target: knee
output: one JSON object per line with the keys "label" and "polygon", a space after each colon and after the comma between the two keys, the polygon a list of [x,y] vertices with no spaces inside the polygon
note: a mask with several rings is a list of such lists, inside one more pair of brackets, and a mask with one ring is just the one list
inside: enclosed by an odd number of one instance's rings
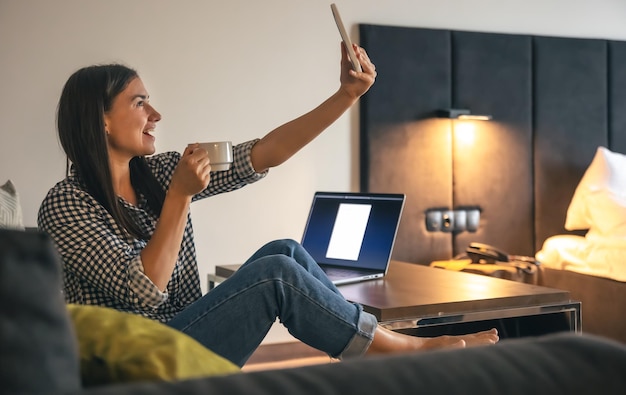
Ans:
{"label": "knee", "polygon": [[302,246],[296,241],[292,239],[279,239],[267,243],[263,248],[269,254],[279,254],[286,255],[292,257],[294,256],[295,252],[299,250]]}
{"label": "knee", "polygon": [[289,259],[287,260],[291,265],[296,264],[303,267],[308,271],[312,271],[317,265],[313,259],[299,242],[291,239],[280,239],[269,242],[265,245],[250,258],[249,262],[266,257],[274,257],[281,256]]}
{"label": "knee", "polygon": [[283,254],[267,255],[252,262],[248,265],[261,272],[265,274],[262,275],[267,279],[273,278],[276,279],[285,279],[294,276],[298,276],[302,268],[300,266],[295,260],[290,257]]}
{"label": "knee", "polygon": [[279,248],[283,248],[294,249],[300,247],[300,244],[296,241],[292,239],[279,239],[273,241],[267,244],[269,244],[275,246]]}

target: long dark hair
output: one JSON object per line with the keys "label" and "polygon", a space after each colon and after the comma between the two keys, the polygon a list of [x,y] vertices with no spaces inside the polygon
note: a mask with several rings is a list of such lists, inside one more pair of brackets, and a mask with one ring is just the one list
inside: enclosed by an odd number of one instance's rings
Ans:
{"label": "long dark hair", "polygon": [[[64,87],[58,104],[57,121],[59,140],[67,156],[69,174],[69,161],[73,164],[79,178],[85,185],[88,191],[111,215],[120,227],[136,238],[148,239],[149,235],[145,233],[120,203],[113,189],[112,178],[109,166],[109,158],[105,135],[104,114],[110,110],[115,97],[125,89],[131,80],[139,76],[135,70],[119,64],[112,64],[85,67],[77,71],[69,78]],[[150,170],[144,157],[134,157],[130,163],[131,183],[136,192],[141,193],[146,197],[148,206],[156,215],[160,215],[166,193]]]}

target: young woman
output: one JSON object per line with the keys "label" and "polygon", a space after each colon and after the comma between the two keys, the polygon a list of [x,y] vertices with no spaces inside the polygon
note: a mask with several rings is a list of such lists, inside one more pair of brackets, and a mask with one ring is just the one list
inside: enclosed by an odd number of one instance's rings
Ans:
{"label": "young woman", "polygon": [[154,132],[161,115],[150,105],[148,93],[136,71],[121,65],[90,66],[76,71],[65,84],[58,106],[57,123],[60,142],[71,164],[68,176],[49,191],[39,210],[38,222],[40,229],[51,235],[64,261],[64,294],[68,302],[106,306],[159,320],[193,337],[213,351],[242,366],[278,318],[296,338],[337,358],[380,353],[495,343],[499,339],[495,330],[456,337],[419,338],[388,331],[377,325],[375,317],[363,311],[360,306],[346,301],[304,249],[292,240],[273,241],[260,249],[230,279],[203,296],[201,292],[189,209],[192,201],[240,188],[264,177],[269,168],[280,165],[317,136],[359,99],[375,81],[376,72],[364,49],[354,45],[363,72],[352,71],[343,46],[339,90],[312,111],[275,129],[262,138],[237,145],[233,148],[234,162],[229,171],[213,172],[206,152],[193,144],[182,153],[170,152],[155,155]]}

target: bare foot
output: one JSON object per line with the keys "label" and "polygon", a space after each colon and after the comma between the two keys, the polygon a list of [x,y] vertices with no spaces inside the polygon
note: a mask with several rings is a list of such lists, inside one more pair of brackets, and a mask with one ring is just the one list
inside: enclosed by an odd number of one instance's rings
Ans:
{"label": "bare foot", "polygon": [[418,337],[407,335],[392,331],[379,326],[376,331],[371,345],[367,352],[369,354],[374,354],[415,351],[421,351],[437,349],[461,348],[473,346],[494,344],[498,342],[499,338],[496,329],[469,334],[456,336]]}
{"label": "bare foot", "polygon": [[[452,336],[445,335],[431,338],[416,338],[422,341],[422,343],[419,349],[424,350],[442,348],[450,348],[469,347],[473,346],[494,344],[499,341],[499,337],[495,328],[485,331],[464,335]],[[463,341],[463,345],[456,344]]]}

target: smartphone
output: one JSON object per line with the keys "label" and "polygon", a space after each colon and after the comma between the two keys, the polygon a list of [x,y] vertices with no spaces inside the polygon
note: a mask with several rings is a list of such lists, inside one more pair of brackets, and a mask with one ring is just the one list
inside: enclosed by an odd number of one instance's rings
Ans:
{"label": "smartphone", "polygon": [[336,24],[342,39],[347,51],[353,70],[359,72],[363,71],[360,64],[353,49],[352,43],[350,39],[344,26],[338,10],[336,4],[332,2],[331,8]]}

